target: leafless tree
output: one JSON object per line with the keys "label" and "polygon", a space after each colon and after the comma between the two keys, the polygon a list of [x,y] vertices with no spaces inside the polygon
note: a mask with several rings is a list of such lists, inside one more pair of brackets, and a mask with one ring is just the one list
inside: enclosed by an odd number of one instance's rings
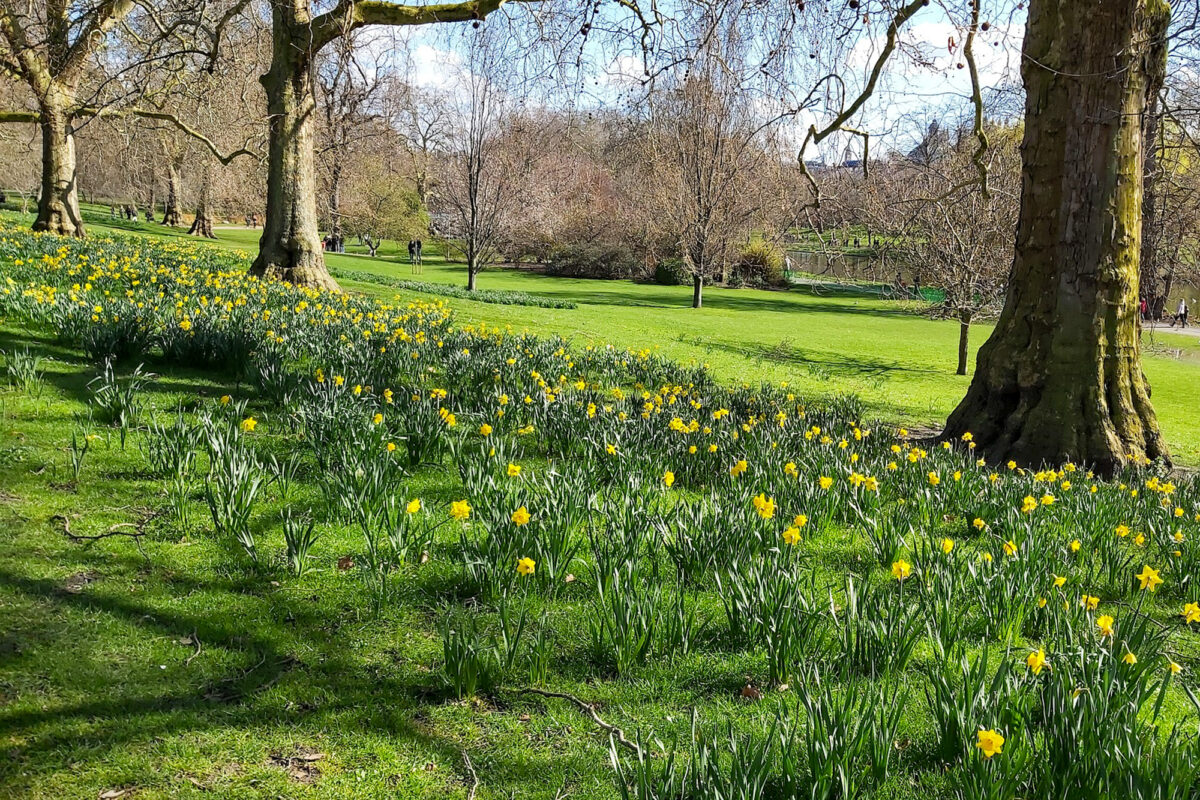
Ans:
{"label": "leafless tree", "polygon": [[[980,316],[997,313],[1005,290],[1014,250],[1020,175],[1019,128],[992,126],[989,130],[988,190],[985,195],[972,158],[975,146],[968,129],[949,135],[935,152],[922,151],[918,158],[908,154],[875,171],[876,177],[892,188],[884,194],[879,225],[897,262],[905,265],[915,283],[940,292],[942,296],[928,308],[932,316],[956,319],[960,327],[957,374],[968,374],[970,325]],[[898,271],[896,284],[905,282]]]}
{"label": "leafless tree", "polygon": [[772,126],[796,112],[788,108],[763,112],[760,95],[746,80],[747,43],[735,14],[728,22],[715,26],[704,20],[697,27],[700,45],[682,68],[665,77],[657,93],[651,97],[650,144],[654,177],[649,189],[658,199],[657,211],[668,225],[693,285],[693,308],[701,308],[705,281],[720,279],[730,263],[734,248],[755,228],[762,230],[762,213],[770,199],[761,182],[753,179],[756,171],[779,170],[767,154],[775,152],[771,140]]}
{"label": "leafless tree", "polygon": [[389,86],[385,101],[386,112],[391,126],[399,135],[408,160],[407,169],[422,204],[427,207],[433,202],[436,189],[431,179],[434,173],[434,162],[438,155],[447,151],[453,129],[453,114],[449,100],[444,92],[418,87],[407,81],[394,81]]}
{"label": "leafless tree", "polygon": [[528,177],[537,149],[531,140],[533,132],[519,113],[519,83],[505,80],[510,44],[496,31],[490,35],[474,37],[466,44],[466,59],[452,95],[454,121],[445,155],[440,159],[441,169],[439,202],[452,216],[456,240],[467,265],[467,289],[475,290],[479,272],[495,260],[502,244],[510,217],[521,209],[524,182]]}
{"label": "leafless tree", "polygon": [[318,110],[320,114],[316,153],[317,165],[325,186],[325,214],[330,232],[340,236],[345,184],[353,167],[352,158],[374,149],[371,145],[394,133],[382,124],[381,98],[392,79],[387,56],[393,48],[367,37],[365,31],[355,31],[337,40],[319,57],[316,72]]}
{"label": "leafless tree", "polygon": [[[34,3],[0,0],[0,66],[29,87],[33,109],[0,111],[0,122],[37,123],[42,139],[42,175],[38,214],[33,228],[66,235],[82,236],[85,230],[79,213],[75,137],[80,122],[137,98],[143,88],[140,76],[156,66],[181,58],[205,58],[214,54],[224,27],[244,10],[249,0],[234,0],[226,4],[192,3],[185,0],[162,0],[154,3],[131,0],[87,0],[81,3],[56,0]],[[127,46],[104,61],[101,57],[113,36],[122,33]]]}

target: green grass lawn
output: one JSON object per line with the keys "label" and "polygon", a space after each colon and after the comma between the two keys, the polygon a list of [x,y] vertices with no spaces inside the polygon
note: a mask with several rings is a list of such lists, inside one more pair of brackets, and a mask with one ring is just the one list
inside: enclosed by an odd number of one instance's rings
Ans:
{"label": "green grass lawn", "polygon": [[[283,571],[279,519],[284,508],[321,506],[320,477],[305,471],[286,500],[274,487],[254,516],[266,567],[250,570],[236,544],[212,535],[201,490],[191,496],[192,525],[183,533],[165,506],[162,478],[153,477],[136,433],[123,451],[112,429],[93,445],[78,482],[70,474],[67,433],[83,411],[95,365],[43,337],[12,326],[0,329],[0,350],[28,347],[50,360],[38,393],[0,387],[0,749],[0,796],[30,800],[95,797],[124,790],[133,798],[481,798],[615,798],[606,736],[567,702],[522,695],[516,686],[460,701],[443,685],[439,623],[457,590],[456,539],[440,536],[431,561],[407,575],[400,596],[377,617],[359,571],[338,569],[339,557],[361,558],[361,533],[327,523],[313,551],[314,569],[299,580]],[[660,663],[652,662],[627,679],[598,679],[588,665],[589,588],[580,583],[555,598],[534,601],[555,628],[555,664],[546,688],[594,701],[603,717],[624,727],[686,737],[692,708],[719,730],[762,731],[776,703],[749,703],[739,693],[748,676],[762,680],[764,655],[727,649],[713,628],[697,651]],[[932,722],[920,689],[934,654],[923,645],[898,689],[909,698],[899,732],[901,767],[876,796],[890,800],[953,797],[954,776],[928,766]],[[217,375],[151,363],[159,376],[148,389],[151,416],[168,421],[176,407],[190,410],[240,386]],[[860,537],[835,529],[810,538],[828,571],[866,567],[870,560]],[[412,476],[409,492],[441,506],[460,496],[461,485],[452,470],[429,467]],[[278,424],[261,430],[271,448],[296,446]],[[145,537],[71,541],[62,520],[76,536],[136,531]],[[1168,719],[1187,713],[1186,702],[1174,694],[1167,703]],[[710,595],[702,607],[707,619],[721,618],[721,604]],[[268,420],[276,409],[256,402],[248,411]],[[1175,609],[1165,605],[1159,617],[1169,622]]]}
{"label": "green grass lawn", "polygon": [[[844,690],[878,685],[874,671],[850,664],[855,642],[833,644],[835,627],[860,631],[935,587],[951,586],[950,613],[934,625],[980,624],[986,611],[1015,599],[1033,611],[1042,590],[1078,621],[1089,653],[1111,646],[1075,601],[1081,591],[1105,594],[1100,611],[1118,615],[1123,636],[1143,610],[1150,627],[1171,633],[1162,648],[1139,650],[1145,674],[1166,674],[1168,654],[1184,671],[1162,692],[1164,731],[1177,721],[1194,730],[1195,712],[1187,697],[1200,664],[1200,637],[1179,618],[1182,603],[1199,598],[1192,577],[1162,554],[1177,545],[1200,560],[1200,497],[1191,481],[1179,482],[1177,515],[1144,483],[1138,500],[1125,484],[1090,492],[1083,472],[1069,474],[1075,487],[1001,469],[992,482],[964,449],[906,458],[884,429],[867,435],[840,419],[822,443],[787,397],[789,449],[775,450],[775,415],[751,433],[746,392],[727,400],[734,416],[694,412],[719,432],[694,454],[667,421],[690,397],[672,392],[663,412],[640,428],[641,399],[625,394],[629,415],[601,408],[596,422],[568,378],[545,428],[532,437],[511,431],[524,416],[516,388],[530,376],[519,344],[463,338],[443,350],[433,334],[425,342],[444,368],[411,368],[406,389],[448,386],[465,358],[491,358],[482,374],[513,382],[487,386],[487,405],[459,408],[458,451],[403,476],[393,497],[422,499],[438,534],[426,552],[396,568],[392,600],[374,611],[362,533],[338,514],[342,497],[326,493],[336,476],[317,462],[348,440],[314,434],[323,407],[365,427],[415,419],[422,412],[406,395],[385,407],[377,387],[361,394],[304,361],[303,384],[287,409],[271,403],[231,375],[170,362],[149,350],[145,409],[124,448],[113,426],[100,426],[77,479],[71,472],[71,437],[87,411],[97,364],[46,329],[0,321],[0,350],[42,355],[44,373],[31,390],[0,385],[0,797],[46,800],[65,798],[517,798],[618,798],[605,732],[571,703],[521,692],[530,683],[588,700],[600,716],[630,732],[644,732],[690,748],[692,710],[724,752],[730,735],[762,735],[778,708],[796,709],[802,686],[771,684],[765,647],[738,642],[713,577],[677,574],[672,555],[640,550],[651,540],[680,545],[689,523],[651,537],[652,517],[702,503],[739,543],[768,530],[752,560],[810,575],[824,615],[842,618],[798,658]],[[809,392],[858,390],[876,412],[901,420],[933,420],[951,405],[966,381],[949,374],[955,330],[886,303],[790,292],[712,291],[707,309],[687,309],[688,289],[555,279],[514,271],[494,271],[482,285],[574,299],[580,308],[559,310],[453,301],[461,323],[478,321],[697,358],[731,381],[790,380]],[[583,522],[567,534],[580,543],[571,580],[548,582],[548,569],[504,595],[528,606],[549,642],[542,678],[511,667],[499,686],[460,700],[444,675],[443,620],[472,618],[496,627],[499,606],[466,578],[471,548],[517,531],[505,520],[489,530],[480,496],[469,523],[450,523],[446,507],[468,494],[467,470],[482,463],[497,474],[473,480],[504,502],[524,497],[545,500],[561,485],[584,480],[596,503],[648,497],[644,511]],[[262,564],[253,567],[237,542],[213,530],[202,467],[194,467],[181,521],[150,461],[151,421],[170,422],[179,410],[195,426],[199,411],[214,412],[258,458],[295,456],[298,469],[291,489],[268,483],[251,519]],[[883,800],[953,800],[971,765],[985,765],[973,744],[976,721],[1002,727],[987,708],[972,710],[963,763],[938,755],[938,731],[925,692],[934,674],[948,674],[922,618],[908,630],[914,656],[889,676],[887,705],[903,712],[885,747],[893,767],[871,794]],[[638,583],[685,599],[699,620],[690,643],[617,675],[590,627],[605,612],[592,579],[606,541],[634,533]],[[871,504],[873,490],[889,495],[877,519],[903,508],[931,509],[901,547],[923,574],[900,584],[871,545],[864,523],[819,522],[829,496]],[[963,638],[963,652],[1013,664],[1025,685],[1040,685],[1023,660],[1043,641],[1026,638],[1023,616],[1008,650],[994,633]],[[288,511],[310,512],[320,525],[309,573],[296,577],[284,566],[283,518]],[[1152,542],[1116,541],[1111,524],[1046,523],[1073,508],[1106,514],[1114,506]],[[1152,357],[1160,385],[1173,370],[1194,383],[1196,348],[1179,342],[1180,353]],[[875,581],[882,601],[851,615],[844,579],[850,574]],[[1157,594],[1139,593],[1130,576],[1147,558],[1160,565],[1168,581]],[[1069,676],[1068,643],[1037,624],[1056,667],[1042,678]],[[976,574],[1034,576],[1019,598],[996,581],[975,597]],[[407,278],[408,266],[346,255],[330,262]],[[776,537],[800,510],[814,514],[801,539],[784,549]],[[1186,403],[1159,389],[1164,417],[1187,429]],[[768,517],[749,498],[760,490],[794,498]],[[723,460],[743,446],[756,463],[736,481]],[[460,268],[431,258],[424,279],[459,282]],[[1102,551],[1128,558],[1111,579],[1092,572]],[[551,449],[551,426],[571,431],[577,446],[564,455]],[[341,354],[356,320],[329,333],[327,354]],[[849,488],[858,469],[879,476],[883,490]],[[685,473],[692,457],[711,459],[712,477],[700,466],[691,485]],[[550,344],[538,368],[548,373],[564,362]],[[819,494],[817,474],[840,476],[832,495]],[[234,416],[217,398],[227,394],[251,404]],[[606,459],[603,441],[623,431],[633,432]],[[881,635],[867,654],[885,652],[901,636]],[[248,246],[251,232],[232,232],[221,246]],[[1009,755],[1036,744],[1034,733],[1008,744]],[[801,462],[801,478],[787,478],[786,457]],[[1109,732],[1087,729],[1082,735],[1094,748]],[[670,488],[663,467],[680,469],[680,484]],[[1078,558],[1066,543],[1076,536],[1088,543]],[[391,296],[376,283],[346,287]],[[521,478],[503,470],[510,458],[522,464]],[[392,459],[380,438],[371,458]],[[1036,511],[1016,511],[1027,491]],[[990,517],[974,526],[968,508]],[[260,421],[247,434],[242,413]],[[1200,764],[1198,748],[1182,758]]]}
{"label": "green grass lawn", "polygon": [[[480,274],[479,288],[512,290],[577,302],[577,309],[547,309],[452,300],[460,324],[477,323],[543,334],[558,334],[580,344],[608,344],[635,349],[649,348],[683,362],[707,363],[720,378],[732,382],[787,382],[806,391],[853,392],[862,397],[873,414],[910,426],[939,426],[966,391],[970,377],[954,375],[959,327],[954,322],[925,319],[904,302],[796,288],[789,291],[708,288],[703,309],[691,309],[691,287],[548,277],[532,270],[494,269]],[[1185,465],[1200,465],[1200,340],[1182,335],[1147,334],[1145,365],[1159,419],[1177,461]],[[329,265],[404,279],[413,279],[406,252],[388,241],[374,260],[351,243],[348,254],[327,254]],[[430,245],[419,280],[465,287],[465,265],[448,262]],[[130,230],[148,235],[187,237],[186,232],[148,223],[111,223],[106,208],[93,207],[87,216],[93,230]],[[255,253],[258,230],[219,228],[216,246]],[[345,281],[345,288],[391,298],[396,291],[380,285]],[[988,325],[976,325],[972,332],[972,346],[980,345],[991,331]]]}

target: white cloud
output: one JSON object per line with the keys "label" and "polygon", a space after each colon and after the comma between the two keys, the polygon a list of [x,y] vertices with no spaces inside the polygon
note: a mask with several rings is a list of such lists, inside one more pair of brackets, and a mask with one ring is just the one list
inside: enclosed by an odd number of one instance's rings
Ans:
{"label": "white cloud", "polygon": [[437,47],[430,44],[419,44],[409,50],[410,67],[407,75],[410,82],[419,88],[445,90],[463,84],[468,72],[462,54],[453,50]]}

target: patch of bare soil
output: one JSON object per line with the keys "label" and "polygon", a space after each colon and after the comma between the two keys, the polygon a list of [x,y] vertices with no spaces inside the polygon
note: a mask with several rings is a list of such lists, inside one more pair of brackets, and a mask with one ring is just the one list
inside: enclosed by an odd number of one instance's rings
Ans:
{"label": "patch of bare soil", "polygon": [[267,760],[270,765],[283,768],[290,778],[301,783],[310,784],[320,777],[321,771],[318,762],[325,758],[325,754],[309,748],[301,747],[291,754],[272,753]]}

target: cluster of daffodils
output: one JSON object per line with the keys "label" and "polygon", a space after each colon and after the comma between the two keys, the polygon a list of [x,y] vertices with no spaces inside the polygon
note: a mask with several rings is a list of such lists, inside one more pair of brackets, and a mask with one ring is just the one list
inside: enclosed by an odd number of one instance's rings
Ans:
{"label": "cluster of daffodils", "polygon": [[[363,571],[380,603],[429,558],[453,562],[467,592],[497,606],[526,593],[589,603],[589,654],[598,675],[624,674],[691,653],[711,626],[760,665],[766,683],[799,694],[815,720],[824,708],[818,675],[836,672],[855,695],[837,713],[880,720],[867,687],[933,681],[923,697],[937,728],[939,756],[970,780],[1072,797],[1067,753],[1104,786],[1120,781],[1097,755],[1105,737],[1120,729],[1127,763],[1159,764],[1149,731],[1167,693],[1178,692],[1200,619],[1200,489],[1147,464],[1136,464],[1115,481],[1103,481],[1072,463],[1035,470],[983,461],[972,436],[932,444],[867,421],[855,398],[813,400],[784,385],[724,387],[701,365],[680,365],[652,354],[456,324],[447,305],[413,300],[380,301],[250,279],[239,261],[201,247],[112,240],[74,242],[8,231],[0,234],[0,312],[50,329],[96,358],[159,356],[192,366],[237,367],[251,389],[246,397],[221,397],[190,440],[209,441],[211,461],[225,471],[206,493],[214,513],[256,559],[249,520],[259,481],[286,483],[294,467],[257,455],[256,443],[273,436],[319,474],[330,517],[363,533]],[[453,470],[462,487],[445,505],[409,495],[413,471],[432,467]],[[459,625],[446,631],[447,667],[480,651]],[[301,530],[288,528],[289,563]],[[915,652],[925,652],[931,663],[913,672]]]}

